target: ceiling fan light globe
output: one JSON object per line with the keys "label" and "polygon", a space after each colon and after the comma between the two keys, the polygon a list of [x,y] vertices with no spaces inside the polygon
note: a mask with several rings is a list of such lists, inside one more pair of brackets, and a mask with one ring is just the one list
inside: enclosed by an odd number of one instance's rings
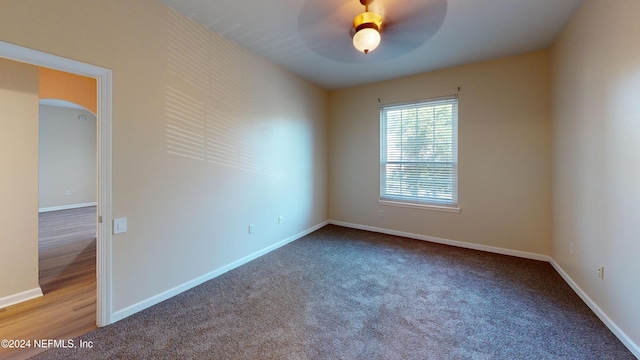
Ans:
{"label": "ceiling fan light globe", "polygon": [[376,49],[379,45],[381,40],[381,35],[376,29],[372,28],[364,28],[358,31],[357,31],[353,38],[353,44],[356,49],[361,52],[365,54]]}

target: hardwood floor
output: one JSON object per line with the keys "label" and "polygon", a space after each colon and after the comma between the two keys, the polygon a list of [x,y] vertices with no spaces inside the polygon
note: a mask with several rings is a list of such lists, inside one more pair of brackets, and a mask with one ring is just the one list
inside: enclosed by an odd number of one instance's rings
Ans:
{"label": "hardwood floor", "polygon": [[[14,339],[25,340],[44,339],[67,340],[96,328],[96,206],[83,208],[42,213],[39,216],[39,257],[40,283],[44,296],[0,310],[0,339]],[[0,359],[24,359],[46,350],[33,348],[22,350],[0,348]]]}

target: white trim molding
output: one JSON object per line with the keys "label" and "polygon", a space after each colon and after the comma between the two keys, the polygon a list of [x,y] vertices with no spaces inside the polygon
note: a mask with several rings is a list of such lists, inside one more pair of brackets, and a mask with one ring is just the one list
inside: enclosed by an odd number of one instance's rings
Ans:
{"label": "white trim molding", "polygon": [[550,263],[554,268],[574,291],[599,318],[613,333],[633,354],[635,356],[640,359],[640,346],[633,341],[625,332],[620,329],[617,325],[577,284],[564,270],[556,261],[551,258]]}
{"label": "white trim molding", "polygon": [[45,67],[61,71],[97,79],[97,128],[98,133],[97,156],[98,160],[97,207],[98,218],[103,221],[98,221],[96,260],[97,292],[96,304],[97,310],[97,326],[104,326],[111,323],[111,305],[112,299],[111,282],[112,278],[111,273],[112,239],[110,230],[112,202],[112,181],[111,177],[112,161],[112,71],[108,69],[74,60],[0,41],[0,57],[41,67]]}
{"label": "white trim molding", "polygon": [[30,290],[0,298],[0,309],[16,304],[33,299],[44,295],[40,287],[38,287]]}
{"label": "white trim molding", "polygon": [[460,213],[461,209],[457,206],[453,207],[445,206],[440,206],[429,204],[422,204],[416,203],[386,200],[379,199],[378,203],[382,205],[386,205],[400,207],[414,208],[418,209],[438,211],[447,212]]}
{"label": "white trim molding", "polygon": [[177,295],[217,277],[227,272],[247,263],[268,253],[303,237],[327,225],[329,221],[325,221],[291,236],[279,242],[253,253],[222,267],[156,295],[120,310],[115,312],[111,318],[114,322],[125,318]]}
{"label": "white trim molding", "polygon": [[98,205],[97,204],[96,202],[90,202],[88,203],[83,203],[66,205],[50,207],[43,208],[39,208],[39,213],[55,211],[62,210],[66,210],[80,208],[94,206]]}
{"label": "white trim molding", "polygon": [[330,224],[357,229],[404,237],[413,239],[426,241],[470,249],[477,250],[535,260],[549,262],[552,266],[574,291],[612,332],[636,357],[640,359],[640,346],[633,341],[628,335],[617,326],[614,322],[573,280],[552,257],[546,255],[502,248],[476,244],[446,239],[399,231],[344,222],[332,220],[328,220]]}
{"label": "white trim molding", "polygon": [[441,244],[449,245],[457,247],[483,251],[529,259],[548,262],[552,259],[546,255],[503,248],[452,240],[441,238],[406,232],[375,227],[368,226],[344,222],[332,220],[328,220],[330,224],[357,229],[392,235]]}

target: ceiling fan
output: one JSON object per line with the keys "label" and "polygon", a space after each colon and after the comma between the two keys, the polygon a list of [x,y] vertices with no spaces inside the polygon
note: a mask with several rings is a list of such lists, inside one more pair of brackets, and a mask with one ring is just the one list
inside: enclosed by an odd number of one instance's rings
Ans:
{"label": "ceiling fan", "polygon": [[378,47],[381,40],[382,15],[369,11],[369,6],[374,0],[360,0],[360,3],[365,6],[365,12],[358,14],[353,21],[353,27],[355,32],[353,36],[353,46],[359,51],[367,54]]}
{"label": "ceiling fan", "polygon": [[[384,60],[405,54],[423,45],[437,32],[444,20],[447,10],[447,0],[306,0],[301,10],[298,20],[298,29],[303,42],[313,51],[320,55],[337,61],[359,63],[365,61],[377,61]],[[361,55],[369,54],[366,58]]]}

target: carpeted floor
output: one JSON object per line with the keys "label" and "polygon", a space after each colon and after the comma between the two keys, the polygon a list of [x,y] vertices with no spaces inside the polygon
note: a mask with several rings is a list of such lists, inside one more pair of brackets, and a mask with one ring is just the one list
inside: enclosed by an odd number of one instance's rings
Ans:
{"label": "carpeted floor", "polygon": [[100,328],[74,340],[93,341],[94,348],[53,349],[38,355],[36,359],[370,359],[631,359],[635,358],[578,297],[548,263],[487,253],[329,225],[301,239],[193,289],[105,328]]}

